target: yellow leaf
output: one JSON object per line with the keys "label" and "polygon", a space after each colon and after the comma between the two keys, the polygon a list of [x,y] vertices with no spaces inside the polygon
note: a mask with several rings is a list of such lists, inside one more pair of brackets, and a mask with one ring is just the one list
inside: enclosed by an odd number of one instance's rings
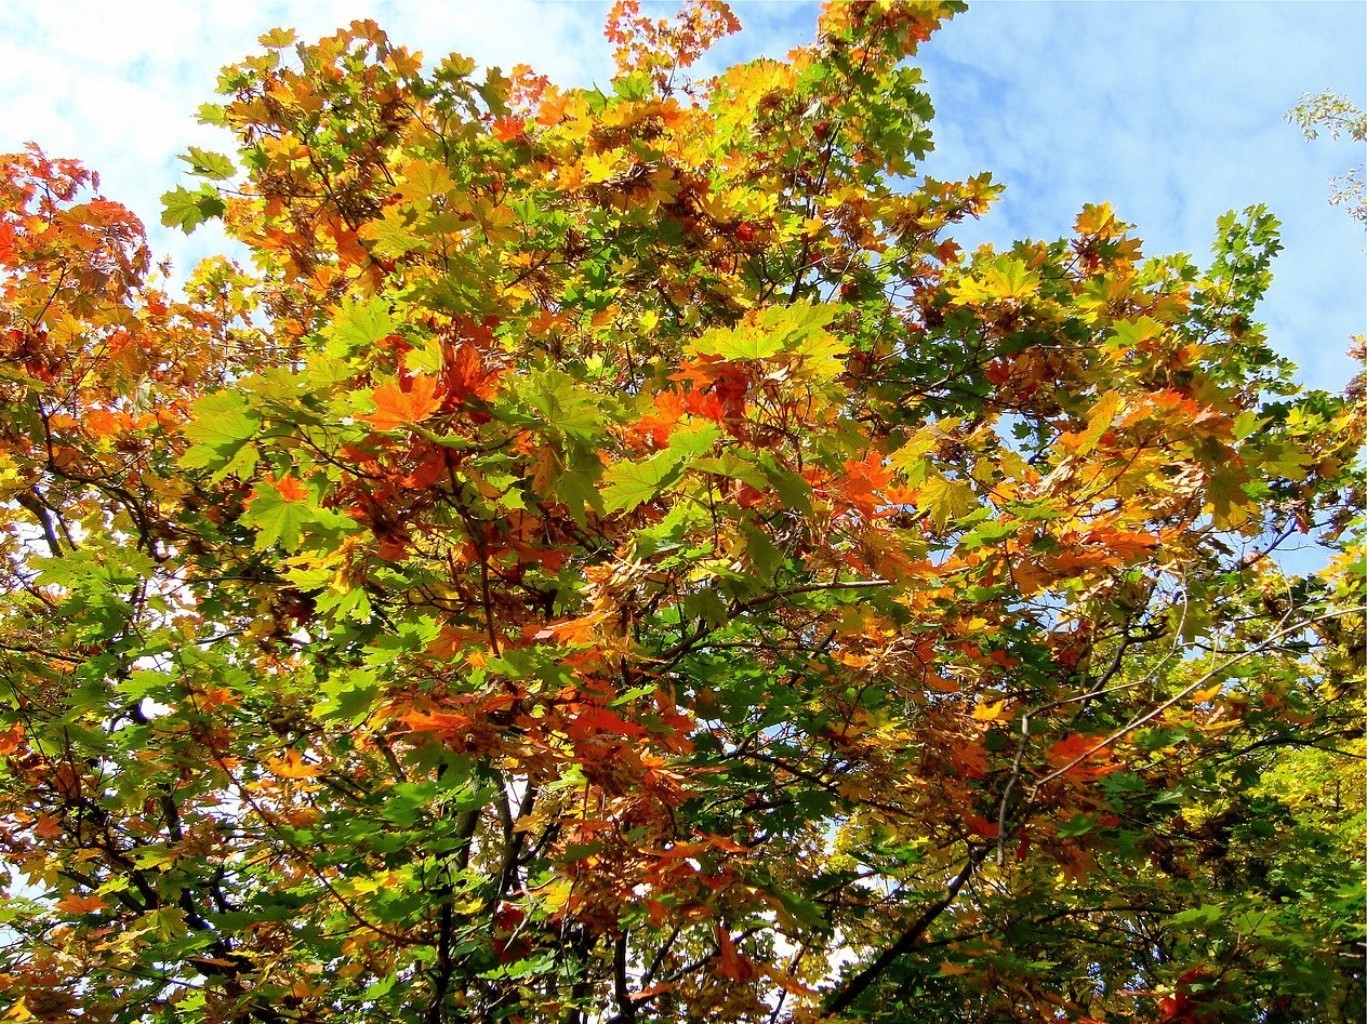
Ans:
{"label": "yellow leaf", "polygon": [[985,702],[979,704],[972,713],[972,718],[979,721],[990,722],[999,720],[1005,714],[1008,700],[1004,699],[995,703]]}
{"label": "yellow leaf", "polygon": [[587,153],[582,160],[583,179],[586,184],[595,184],[605,182],[612,178],[622,161],[624,154],[621,149],[614,149],[601,154]]}
{"label": "yellow leaf", "polygon": [[976,498],[970,485],[962,481],[952,481],[937,475],[926,480],[919,493],[918,502],[929,515],[938,528],[943,529],[951,521],[967,514],[976,506]]}
{"label": "yellow leaf", "polygon": [[1077,454],[1087,454],[1096,448],[1101,439],[1114,423],[1122,403],[1121,395],[1116,391],[1110,391],[1099,398],[1089,414],[1087,428],[1079,434],[1064,434],[1059,440],[1062,445]]}
{"label": "yellow leaf", "polygon": [[1040,275],[1029,270],[1024,262],[1017,258],[1003,256],[994,260],[980,271],[949,288],[950,294],[956,303],[970,305],[1006,301],[1018,301],[1032,297],[1037,293],[1041,282]]}

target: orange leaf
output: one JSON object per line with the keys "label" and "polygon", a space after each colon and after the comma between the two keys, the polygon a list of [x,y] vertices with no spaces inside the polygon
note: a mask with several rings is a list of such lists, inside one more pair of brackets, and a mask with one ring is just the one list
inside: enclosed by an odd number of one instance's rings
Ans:
{"label": "orange leaf", "polygon": [[734,943],[727,929],[719,923],[716,927],[716,934],[719,945],[719,957],[716,970],[718,976],[735,981],[748,981],[755,975],[755,966],[749,959],[737,953]]}
{"label": "orange leaf", "polygon": [[95,912],[106,908],[106,902],[98,896],[81,896],[73,894],[62,898],[57,903],[57,908],[64,913],[76,915]]}
{"label": "orange leaf", "polygon": [[403,390],[397,385],[384,385],[375,389],[370,396],[376,407],[376,412],[360,417],[381,430],[391,430],[406,424],[418,423],[437,410],[440,402],[436,395],[436,380],[425,375],[417,375],[412,378],[408,390]]}
{"label": "orange leaf", "polygon": [[[449,408],[462,402],[472,396],[483,399],[488,399],[495,390],[494,385],[499,374],[497,369],[486,366],[481,350],[473,344],[463,343],[456,347],[447,346],[445,350],[445,363],[441,377],[441,383]],[[489,333],[487,328],[477,328],[486,337]]]}
{"label": "orange leaf", "polygon": [[1087,779],[1100,777],[1119,769],[1120,765],[1109,763],[1113,757],[1110,748],[1106,747],[1096,750],[1104,737],[1071,734],[1051,745],[1047,753],[1048,760],[1058,769],[1075,761],[1079,762],[1068,769],[1067,774]]}
{"label": "orange leaf", "polygon": [[272,774],[279,778],[288,779],[306,779],[316,777],[319,773],[319,767],[305,761],[298,751],[291,749],[286,751],[283,758],[270,757],[266,759],[265,765]]}
{"label": "orange leaf", "polygon": [[509,115],[497,118],[492,125],[492,133],[495,139],[501,142],[508,142],[519,137],[523,134],[525,126],[521,118]]}
{"label": "orange leaf", "polygon": [[724,852],[737,853],[746,853],[751,849],[727,837],[705,832],[701,834],[708,844]]}
{"label": "orange leaf", "polygon": [[408,725],[413,732],[458,733],[467,730],[472,723],[472,719],[466,715],[458,713],[413,711],[399,716],[399,720]]}
{"label": "orange leaf", "polygon": [[12,724],[5,730],[0,732],[0,756],[12,755],[24,745],[25,729],[23,724],[17,722]]}
{"label": "orange leaf", "polygon": [[981,837],[991,839],[997,837],[1000,830],[998,824],[990,821],[979,815],[970,813],[964,815],[964,820],[970,831]]}
{"label": "orange leaf", "polygon": [[646,730],[637,723],[625,720],[606,708],[588,707],[578,713],[573,723],[575,733],[579,735],[596,732],[604,732],[626,737],[642,736]]}
{"label": "orange leaf", "polygon": [[266,477],[266,481],[274,487],[286,501],[299,502],[307,499],[308,493],[300,481],[287,473],[279,478]]}
{"label": "orange leaf", "polygon": [[538,111],[537,120],[539,124],[550,127],[558,124],[564,117],[569,101],[569,96],[552,87],[542,97]]}

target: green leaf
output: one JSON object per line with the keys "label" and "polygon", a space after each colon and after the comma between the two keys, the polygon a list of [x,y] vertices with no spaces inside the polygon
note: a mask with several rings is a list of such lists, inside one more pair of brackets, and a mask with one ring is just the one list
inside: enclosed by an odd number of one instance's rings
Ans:
{"label": "green leaf", "polygon": [[670,437],[666,451],[686,463],[691,461],[703,453],[712,449],[721,435],[718,425],[710,421],[704,421],[689,427],[677,429]]}
{"label": "green leaf", "polygon": [[388,302],[379,297],[370,298],[343,303],[328,326],[323,331],[328,355],[336,357],[346,357],[368,348],[393,333],[397,325],[390,314]]}
{"label": "green leaf", "polygon": [[754,463],[730,452],[718,457],[706,457],[693,460],[690,468],[701,472],[723,476],[749,484],[757,489],[763,489],[770,485],[769,477]]}
{"label": "green leaf", "polygon": [[758,462],[767,483],[788,507],[807,514],[812,513],[811,498],[811,487],[805,478],[782,465],[772,453],[765,451],[760,454]]}
{"label": "green leaf", "polygon": [[343,719],[357,725],[366,718],[382,692],[372,669],[352,669],[333,673],[320,687],[322,698],[315,706],[316,713],[326,718]]}
{"label": "green leaf", "polygon": [[771,891],[781,904],[780,916],[789,918],[789,926],[796,925],[803,929],[822,931],[829,927],[822,910],[818,904],[797,895],[785,887],[777,887]]}
{"label": "green leaf", "polygon": [[678,480],[682,472],[682,460],[676,453],[667,450],[640,462],[621,462],[610,467],[604,476],[606,486],[603,491],[604,508],[609,513],[631,510],[654,497],[660,490]]}
{"label": "green leaf", "polygon": [[165,227],[178,227],[188,235],[200,224],[209,219],[222,216],[227,208],[216,189],[206,183],[194,192],[181,186],[161,196],[163,207],[161,222]]}
{"label": "green leaf", "polygon": [[306,502],[289,500],[271,484],[261,483],[256,488],[255,496],[240,519],[243,524],[257,528],[258,532],[255,543],[256,551],[264,550],[279,544],[291,551],[298,549],[302,528],[315,519],[313,510]]}
{"label": "green leaf", "polygon": [[203,103],[197,108],[196,116],[199,123],[219,127],[227,127],[226,108],[220,104],[212,103]]}
{"label": "green leaf", "polygon": [[749,523],[743,523],[740,528],[746,540],[745,549],[752,562],[764,577],[770,578],[783,566],[784,554],[772,541],[766,533]]}
{"label": "green leaf", "polygon": [[1216,923],[1225,917],[1225,908],[1214,905],[1205,905],[1180,912],[1167,919],[1168,927],[1177,930],[1185,930],[1205,927]]}
{"label": "green leaf", "polygon": [[686,350],[694,354],[715,356],[728,360],[761,360],[778,355],[782,350],[782,338],[752,325],[743,325],[732,329],[717,328],[706,332],[686,345]]}
{"label": "green leaf", "polygon": [[1217,529],[1237,529],[1249,521],[1254,505],[1243,486],[1250,480],[1247,471],[1240,466],[1229,464],[1217,469],[1209,478],[1207,491],[1208,505],[1211,511],[1213,522]]}
{"label": "green leaf", "polygon": [[599,486],[601,472],[597,470],[572,467],[561,474],[556,486],[557,497],[566,505],[575,521],[582,529],[586,524],[585,508],[591,509],[600,515],[606,513],[603,496]]}
{"label": "green leaf", "polygon": [[538,414],[549,425],[574,440],[595,443],[603,436],[606,417],[598,396],[582,387],[573,377],[557,369],[550,369],[529,374],[519,389],[523,402]]}
{"label": "green leaf", "polygon": [[224,390],[212,393],[195,401],[191,409],[191,420],[184,428],[184,435],[192,441],[216,447],[236,445],[252,437],[260,426],[260,415],[249,407],[247,400],[241,392]]}
{"label": "green leaf", "polygon": [[236,173],[236,168],[231,159],[221,154],[191,146],[185,155],[178,157],[189,165],[193,174],[213,180],[230,180]]}
{"label": "green leaf", "polygon": [[835,308],[801,302],[789,305],[773,306],[733,328],[714,328],[685,344],[685,350],[693,354],[716,356],[727,360],[748,361],[768,359],[786,352],[809,360],[818,375],[831,374],[832,366],[839,372],[840,364],[836,358],[848,351],[848,345],[823,330],[835,316]]}

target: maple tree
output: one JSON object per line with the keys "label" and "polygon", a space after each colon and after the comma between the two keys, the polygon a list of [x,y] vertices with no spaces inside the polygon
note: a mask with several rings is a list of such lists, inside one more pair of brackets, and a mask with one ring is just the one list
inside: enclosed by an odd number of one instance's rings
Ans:
{"label": "maple tree", "polygon": [[[237,153],[188,152],[197,184],[167,193],[165,223],[187,229],[219,217],[252,260],[204,262],[178,298],[159,285],[139,222],[78,165],[32,150],[0,161],[0,497],[2,501],[0,854],[12,880],[0,919],[8,1021],[932,1021],[1332,1021],[1362,1016],[1363,610],[1361,404],[1299,387],[1253,317],[1278,241],[1265,209],[1222,218],[1210,265],[1153,257],[1106,205],[1087,206],[1069,238],[966,253],[947,234],[998,194],[989,176],[948,183],[917,176],[933,111],[909,57],[960,3],[843,3],[823,11],[816,44],[696,79],[688,70],[737,21],[715,0],[657,22],[623,0],[608,23],[619,70],[605,90],[561,88],[526,68],[484,72],[455,54],[429,68],[366,21],[309,45],[280,30],[223,76],[201,119],[232,130]],[[1297,536],[1316,544],[1325,567],[1293,574],[1275,553]]]}

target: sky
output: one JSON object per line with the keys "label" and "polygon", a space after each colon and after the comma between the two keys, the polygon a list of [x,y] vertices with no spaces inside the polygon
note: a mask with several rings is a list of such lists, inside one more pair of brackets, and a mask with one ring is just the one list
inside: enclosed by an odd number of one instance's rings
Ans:
{"label": "sky", "polygon": [[[1005,2],[975,3],[923,46],[918,58],[936,107],[936,148],[919,171],[949,179],[990,170],[1007,194],[983,219],[955,233],[966,244],[1064,236],[1084,203],[1110,201],[1121,218],[1135,224],[1148,254],[1182,251],[1204,262],[1221,213],[1263,202],[1283,221],[1285,249],[1274,265],[1275,282],[1261,310],[1273,345],[1297,362],[1308,385],[1340,390],[1357,369],[1345,353],[1352,335],[1367,333],[1367,236],[1342,209],[1328,206],[1329,179],[1364,159],[1363,146],[1325,138],[1308,143],[1284,116],[1303,93],[1331,89],[1367,104],[1367,3]],[[193,120],[198,104],[212,100],[217,70],[256,50],[256,36],[275,26],[290,26],[315,39],[358,17],[375,18],[394,41],[422,51],[431,65],[452,50],[503,68],[525,62],[566,86],[605,83],[611,74],[610,47],[601,34],[607,3],[515,0],[140,0],[0,0],[0,153],[37,141],[52,156],[76,157],[101,174],[103,192],[143,217],[157,256],[170,256],[181,275],[196,258],[223,249],[222,237],[204,229],[189,238],[160,227],[160,194],[186,181],[177,155],[191,145],[230,149],[223,136]],[[744,30],[709,56],[708,71],[762,54],[776,57],[814,38],[816,7],[808,2],[735,2]]]}

